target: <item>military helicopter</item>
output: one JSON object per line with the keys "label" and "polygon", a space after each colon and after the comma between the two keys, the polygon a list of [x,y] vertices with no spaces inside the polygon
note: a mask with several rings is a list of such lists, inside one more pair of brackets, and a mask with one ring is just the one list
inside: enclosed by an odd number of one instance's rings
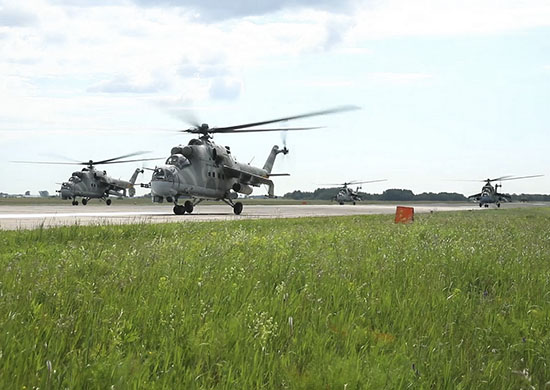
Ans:
{"label": "military helicopter", "polygon": [[337,202],[342,205],[347,202],[352,202],[354,206],[357,202],[362,200],[358,193],[362,187],[358,186],[355,191],[347,185],[356,185],[361,184],[378,182],[387,181],[387,179],[379,179],[381,180],[361,181],[354,181],[341,183],[331,184],[326,185],[332,185],[343,186],[332,200]]}
{"label": "military helicopter", "polygon": [[[179,131],[192,134],[197,134],[198,138],[191,139],[187,145],[179,145],[172,148],[171,153],[164,166],[156,167],[153,172],[150,184],[152,201],[156,203],[161,203],[165,200],[174,204],[173,211],[176,215],[193,212],[195,206],[205,200],[220,200],[232,207],[234,214],[239,215],[243,209],[243,204],[239,201],[234,201],[240,194],[249,195],[253,192],[253,188],[262,185],[268,185],[268,197],[274,197],[274,184],[270,177],[289,175],[283,173],[277,174],[271,173],[276,157],[281,153],[286,155],[289,151],[286,147],[273,146],[262,168],[243,163],[239,163],[232,154],[229,146],[221,146],[215,143],[212,138],[212,134],[231,134],[253,132],[288,131],[316,129],[320,127],[266,128],[253,129],[253,127],[296,119],[325,115],[358,109],[356,106],[343,106],[325,110],[271,120],[225,127],[211,127],[207,124],[191,123],[194,127]],[[182,205],[178,204],[181,198],[190,198]]]}
{"label": "military helicopter", "polygon": [[511,196],[506,194],[500,193],[497,190],[503,186],[495,183],[494,187],[491,183],[497,181],[501,182],[502,181],[524,179],[529,178],[540,177],[544,175],[536,175],[516,177],[508,175],[509,176],[504,176],[493,179],[477,180],[478,181],[485,182],[480,193],[475,194],[468,197],[468,199],[473,200],[479,202],[479,207],[489,207],[489,204],[494,203],[498,207],[500,207],[501,202],[511,202]]}
{"label": "military helicopter", "polygon": [[143,173],[143,169],[136,169],[131,177],[129,181],[117,179],[108,176],[106,170],[98,170],[94,166],[99,165],[153,160],[158,160],[158,158],[123,160],[120,159],[143,154],[148,152],[137,152],[117,157],[98,161],[90,160],[86,162],[51,162],[29,161],[12,161],[16,163],[49,164],[78,165],[86,165],[81,171],[74,171],[67,182],[61,183],[61,188],[57,191],[63,200],[72,199],[72,205],[78,205],[77,197],[81,197],[82,204],[86,205],[90,199],[96,198],[104,200],[107,205],[111,205],[110,195],[121,197],[129,196],[133,197],[135,193],[134,185],[139,174]]}

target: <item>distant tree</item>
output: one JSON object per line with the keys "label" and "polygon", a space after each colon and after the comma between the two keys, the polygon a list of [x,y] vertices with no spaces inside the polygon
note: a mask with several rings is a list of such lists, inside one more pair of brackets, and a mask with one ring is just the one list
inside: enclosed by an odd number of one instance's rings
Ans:
{"label": "distant tree", "polygon": [[410,201],[414,200],[414,194],[411,190],[401,189],[387,189],[389,190],[385,190],[381,196],[380,200],[393,201]]}
{"label": "distant tree", "polygon": [[523,202],[532,201],[550,201],[550,195],[546,194],[525,194],[521,193],[523,194],[513,194],[511,195],[512,199],[512,201],[519,201]]}
{"label": "distant tree", "polygon": [[457,193],[449,193],[445,192],[437,193],[431,193],[433,192],[425,193],[425,192],[414,196],[414,200],[421,201],[467,201],[467,199],[464,195]]}
{"label": "distant tree", "polygon": [[299,190],[296,190],[290,193],[286,193],[283,197],[286,198],[298,200],[307,199],[313,199],[313,193],[311,192],[303,192]]}
{"label": "distant tree", "polygon": [[[435,193],[431,192],[426,192],[416,195],[410,190],[404,189],[389,189],[380,194],[372,194],[361,192],[358,193],[362,200],[367,201],[457,201],[467,201],[468,199],[463,194],[446,192]],[[284,198],[299,200],[329,200],[334,198],[341,188],[318,188],[313,192],[305,192],[298,190],[284,194]],[[550,194],[512,194],[512,201],[546,201],[550,202]]]}

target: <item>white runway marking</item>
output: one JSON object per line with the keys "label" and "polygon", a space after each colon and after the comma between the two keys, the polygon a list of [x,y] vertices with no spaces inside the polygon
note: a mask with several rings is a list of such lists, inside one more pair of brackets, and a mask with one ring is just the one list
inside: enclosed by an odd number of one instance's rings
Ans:
{"label": "white runway marking", "polygon": [[163,215],[167,212],[150,212],[145,211],[141,212],[133,212],[129,211],[127,212],[103,212],[81,213],[64,213],[60,212],[46,213],[40,213],[0,214],[0,219],[20,219],[53,218],[76,217],[112,217],[135,216]]}

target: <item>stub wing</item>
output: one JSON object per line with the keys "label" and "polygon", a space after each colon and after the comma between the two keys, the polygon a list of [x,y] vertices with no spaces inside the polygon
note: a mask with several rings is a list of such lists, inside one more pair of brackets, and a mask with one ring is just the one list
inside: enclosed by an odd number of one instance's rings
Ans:
{"label": "stub wing", "polygon": [[477,193],[479,194],[476,194],[468,196],[468,199],[473,200],[479,201],[478,200],[480,199],[481,195],[481,193]]}
{"label": "stub wing", "polygon": [[224,165],[224,172],[228,177],[238,178],[240,183],[249,185],[258,186],[262,184],[271,185],[274,183],[272,181],[265,177],[241,170]]}

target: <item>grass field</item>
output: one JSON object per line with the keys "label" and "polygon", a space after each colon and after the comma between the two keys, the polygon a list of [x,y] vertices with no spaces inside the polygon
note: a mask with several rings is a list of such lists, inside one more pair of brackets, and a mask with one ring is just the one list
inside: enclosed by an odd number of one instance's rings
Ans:
{"label": "grass field", "polygon": [[421,214],[412,225],[394,225],[391,216],[377,216],[147,225],[83,227],[78,226],[26,231],[0,231],[0,389],[345,389],[548,389],[550,374],[550,208]]}

